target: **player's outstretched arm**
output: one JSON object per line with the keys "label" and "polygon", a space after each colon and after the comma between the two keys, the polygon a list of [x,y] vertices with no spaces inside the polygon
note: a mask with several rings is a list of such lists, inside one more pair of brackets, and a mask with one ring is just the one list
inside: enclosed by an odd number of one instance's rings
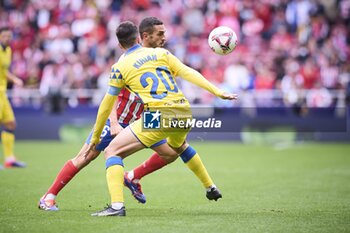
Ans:
{"label": "player's outstretched arm", "polygon": [[204,89],[217,96],[223,99],[234,100],[238,98],[239,97],[235,94],[227,93],[224,91],[220,89],[211,83],[201,74],[197,71],[190,67],[184,64],[172,54],[169,54],[169,64],[171,64],[171,68],[172,68],[176,76],[178,76]]}

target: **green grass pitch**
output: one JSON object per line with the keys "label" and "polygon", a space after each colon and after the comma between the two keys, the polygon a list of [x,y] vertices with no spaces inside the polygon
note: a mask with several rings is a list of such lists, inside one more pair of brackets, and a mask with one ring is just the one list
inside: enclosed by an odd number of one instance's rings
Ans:
{"label": "green grass pitch", "polygon": [[[60,212],[45,212],[37,209],[37,203],[40,197],[47,189],[66,160],[72,157],[80,148],[80,144],[71,144],[55,142],[17,142],[16,149],[17,155],[29,165],[26,169],[10,169],[0,170],[0,232],[72,232],[77,233],[130,232],[192,232],[324,232],[350,232],[350,144],[298,144],[284,148],[277,148],[270,146],[212,142],[193,143],[212,177],[224,196],[217,203],[206,200],[204,191],[199,182],[187,167],[179,160],[142,180],[143,190],[147,197],[147,203],[143,205],[136,202],[130,194],[129,190],[124,190],[127,213],[127,217],[90,217],[91,213],[103,208],[109,199],[105,177],[104,158],[100,157],[78,175],[61,193],[57,200]],[[128,171],[149,156],[153,152],[145,150],[125,159],[125,166]]]}

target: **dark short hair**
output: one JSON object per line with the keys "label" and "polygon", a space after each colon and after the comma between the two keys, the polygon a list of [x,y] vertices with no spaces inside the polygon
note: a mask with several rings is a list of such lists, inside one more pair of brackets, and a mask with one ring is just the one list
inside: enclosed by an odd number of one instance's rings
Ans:
{"label": "dark short hair", "polygon": [[11,30],[10,27],[4,26],[6,27],[1,27],[0,29],[0,33],[2,33],[4,31],[10,31]]}
{"label": "dark short hair", "polygon": [[139,30],[141,38],[142,38],[143,31],[144,32],[148,32],[146,33],[152,34],[154,30],[154,26],[157,25],[163,25],[163,22],[159,19],[155,17],[145,17],[141,22],[139,26]]}
{"label": "dark short hair", "polygon": [[129,48],[133,46],[136,42],[136,40],[138,36],[138,31],[137,27],[133,22],[129,21],[124,21],[117,27],[116,31],[116,35],[119,42],[124,48]]}

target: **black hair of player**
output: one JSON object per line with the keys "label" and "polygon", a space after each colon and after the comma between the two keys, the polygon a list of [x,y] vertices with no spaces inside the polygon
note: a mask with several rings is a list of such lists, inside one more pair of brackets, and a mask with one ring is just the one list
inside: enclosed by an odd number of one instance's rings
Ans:
{"label": "black hair of player", "polygon": [[154,26],[159,25],[163,25],[163,22],[159,19],[155,17],[145,17],[141,22],[139,26],[139,30],[141,39],[143,38],[142,35],[145,32],[149,33],[147,34],[152,34],[154,30]]}
{"label": "black hair of player", "polygon": [[124,21],[117,27],[116,31],[116,35],[118,40],[121,45],[122,46],[127,49],[135,45],[138,35],[138,29],[136,25],[130,21]]}

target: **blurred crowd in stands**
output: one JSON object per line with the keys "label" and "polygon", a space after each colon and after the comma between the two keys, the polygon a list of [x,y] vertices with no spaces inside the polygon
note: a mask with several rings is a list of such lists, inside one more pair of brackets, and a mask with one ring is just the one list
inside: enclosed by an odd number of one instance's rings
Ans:
{"label": "blurred crowd in stands", "polygon": [[[144,16],[155,16],[163,20],[167,29],[167,48],[184,62],[201,72],[207,79],[230,92],[240,93],[249,106],[249,97],[244,94],[252,90],[282,90],[285,105],[295,105],[301,102],[310,107],[335,105],[332,91],[341,90],[350,94],[350,0],[171,0],[31,0],[27,1],[17,0],[5,0],[0,2],[0,26],[10,26],[13,30],[14,36],[12,45],[13,51],[12,71],[25,82],[25,88],[39,88],[43,96],[60,91],[64,88],[78,89],[99,89],[104,92],[107,85],[110,67],[116,61],[122,52],[117,46],[115,31],[118,24],[124,20],[131,20],[138,24]],[[225,56],[216,55],[208,48],[207,37],[211,29],[220,25],[226,25],[235,30],[239,39],[238,47],[232,54]],[[181,82],[182,88],[192,103],[207,103],[228,104],[215,99],[209,94],[185,82]],[[268,98],[267,104],[273,104],[273,92],[265,92]],[[306,99],[301,100],[302,92]],[[80,99],[81,104],[85,99]]]}

